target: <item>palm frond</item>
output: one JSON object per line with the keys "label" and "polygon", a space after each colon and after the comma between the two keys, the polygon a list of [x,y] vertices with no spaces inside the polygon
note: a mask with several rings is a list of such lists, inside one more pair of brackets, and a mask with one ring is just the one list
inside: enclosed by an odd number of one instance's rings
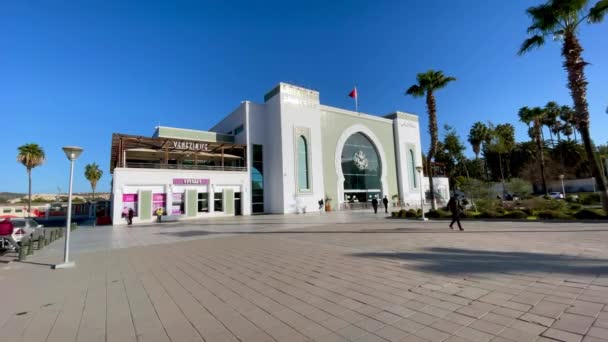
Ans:
{"label": "palm frond", "polygon": [[598,2],[597,2],[594,7],[590,9],[588,17],[589,21],[594,23],[598,23],[602,21],[604,17],[604,16],[608,11],[608,0],[602,0]]}
{"label": "palm frond", "polygon": [[532,49],[541,47],[545,43],[545,39],[543,36],[539,35],[535,35],[525,40],[520,49],[518,53],[519,55],[523,55],[523,54],[532,50]]}
{"label": "palm frond", "polygon": [[415,97],[420,97],[424,96],[426,90],[419,85],[412,85],[405,93],[405,95],[411,95]]}

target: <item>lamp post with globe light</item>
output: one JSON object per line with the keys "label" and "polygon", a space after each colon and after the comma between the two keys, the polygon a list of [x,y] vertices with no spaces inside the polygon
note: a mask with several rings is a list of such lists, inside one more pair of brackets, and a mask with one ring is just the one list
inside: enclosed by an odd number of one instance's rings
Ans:
{"label": "lamp post with globe light", "polygon": [[561,180],[562,193],[564,197],[565,200],[566,196],[566,195],[564,183],[564,177],[566,177],[562,174],[559,175],[560,182]]}
{"label": "lamp post with globe light", "polygon": [[421,203],[421,207],[422,219],[423,221],[427,221],[427,218],[425,218],[424,207],[424,199],[423,190],[422,177],[422,173],[423,167],[419,165],[420,166],[416,166],[416,169],[418,173],[418,181],[420,189]]}
{"label": "lamp post with globe light", "polygon": [[67,157],[70,162],[69,188],[68,195],[68,204],[66,222],[65,244],[64,247],[64,262],[60,264],[54,266],[55,269],[74,267],[75,263],[69,261],[69,249],[70,237],[71,223],[72,201],[72,196],[73,174],[74,164],[75,160],[79,157],[83,150],[82,148],[74,146],[67,146],[62,148]]}

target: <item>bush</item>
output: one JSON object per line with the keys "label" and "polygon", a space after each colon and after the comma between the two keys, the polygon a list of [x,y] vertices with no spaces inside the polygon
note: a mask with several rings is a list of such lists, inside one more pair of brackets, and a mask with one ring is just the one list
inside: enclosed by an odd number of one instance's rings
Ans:
{"label": "bush", "polygon": [[548,199],[540,198],[532,198],[527,200],[522,201],[522,205],[527,208],[531,210],[536,210],[543,211],[547,210],[556,211],[562,211],[566,208],[566,203],[561,200]]}
{"label": "bush", "polygon": [[571,209],[569,210],[576,211],[580,211],[578,210],[582,209],[582,205],[578,204],[570,204],[569,208]]}
{"label": "bush", "polygon": [[567,195],[565,199],[567,203],[573,203],[577,202],[577,198],[574,197],[570,195]]}
{"label": "bush", "polygon": [[399,212],[393,211],[391,213],[391,217],[396,218],[394,217],[399,217]]}
{"label": "bush", "polygon": [[580,219],[598,220],[599,219],[608,219],[608,217],[596,211],[588,209],[583,209],[581,210],[575,214],[574,213],[575,218]]}
{"label": "bush", "polygon": [[525,212],[521,210],[513,210],[515,211],[511,211],[503,215],[504,218],[517,219],[526,219],[529,215]]}
{"label": "bush", "polygon": [[403,218],[407,217],[406,216],[406,212],[407,213],[405,209],[401,209],[398,213],[398,217]]}
{"label": "bush", "polygon": [[484,210],[476,217],[481,218],[501,218],[502,216],[503,215],[495,211],[489,210]]}
{"label": "bush", "polygon": [[600,201],[600,197],[598,193],[591,193],[589,194],[581,195],[580,202],[581,204],[586,205],[598,204]]}
{"label": "bush", "polygon": [[413,218],[417,217],[417,213],[414,209],[410,209],[406,211],[405,216],[409,218]]}
{"label": "bush", "polygon": [[562,213],[562,212],[555,210],[543,210],[538,212],[536,216],[540,219],[567,219],[572,218],[567,215]]}
{"label": "bush", "polygon": [[444,218],[451,217],[451,213],[442,209],[439,209],[435,210],[431,209],[424,215],[429,218]]}

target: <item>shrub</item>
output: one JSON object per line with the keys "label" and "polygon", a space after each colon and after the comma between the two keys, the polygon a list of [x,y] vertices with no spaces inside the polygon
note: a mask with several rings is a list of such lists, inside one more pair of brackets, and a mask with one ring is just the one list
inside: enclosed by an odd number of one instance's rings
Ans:
{"label": "shrub", "polygon": [[431,218],[439,218],[440,216],[440,215],[438,211],[439,210],[435,210],[431,209],[425,214],[426,217]]}
{"label": "shrub", "polygon": [[406,217],[410,218],[414,218],[417,217],[417,213],[414,209],[410,209],[406,211],[405,216]]}
{"label": "shrub", "polygon": [[571,209],[569,210],[576,211],[580,211],[578,210],[582,209],[582,205],[578,204],[577,204],[573,203],[575,204],[570,204],[569,208]]}
{"label": "shrub", "polygon": [[525,212],[521,210],[516,210],[505,213],[503,216],[504,218],[517,219],[526,219],[529,215]]}
{"label": "shrub", "polygon": [[539,198],[532,198],[527,200],[522,201],[522,205],[531,210],[537,210],[542,211],[546,210],[559,211],[563,211],[567,205],[564,201],[558,200]]}
{"label": "shrub", "polygon": [[596,204],[600,202],[600,197],[598,193],[591,193],[589,194],[581,195],[580,202],[581,203],[584,205],[589,205]]}
{"label": "shrub", "polygon": [[398,214],[399,217],[401,218],[405,218],[406,216],[407,211],[405,209],[401,209]]}
{"label": "shrub", "polygon": [[572,218],[567,215],[559,211],[555,210],[542,210],[538,212],[536,216],[541,219],[567,219]]}
{"label": "shrub", "polygon": [[394,217],[399,217],[399,212],[393,211],[391,213],[391,217],[396,218]]}
{"label": "shrub", "polygon": [[570,195],[567,195],[565,199],[567,201],[565,202],[572,203],[577,202],[577,198],[574,197]]}
{"label": "shrub", "polygon": [[583,209],[581,210],[575,214],[574,213],[575,218],[580,219],[587,219],[591,220],[604,219],[608,219],[608,217],[596,211],[588,209]]}
{"label": "shrub", "polygon": [[503,215],[495,211],[489,210],[483,210],[485,211],[481,211],[481,213],[476,217],[483,218],[501,218],[502,216]]}

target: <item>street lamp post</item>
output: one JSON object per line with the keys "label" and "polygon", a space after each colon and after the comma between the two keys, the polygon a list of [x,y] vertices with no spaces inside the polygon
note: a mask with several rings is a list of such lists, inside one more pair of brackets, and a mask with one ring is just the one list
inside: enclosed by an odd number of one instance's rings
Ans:
{"label": "street lamp post", "polygon": [[64,262],[60,264],[55,265],[54,268],[57,269],[74,267],[75,263],[69,261],[69,247],[71,224],[72,198],[73,172],[74,166],[74,162],[79,156],[82,153],[83,149],[79,147],[71,146],[67,146],[62,149],[70,162],[69,188],[68,195],[68,204],[66,222],[65,244],[64,247]]}
{"label": "street lamp post", "polygon": [[416,166],[416,169],[418,173],[418,181],[420,189],[421,203],[421,207],[422,219],[423,221],[427,221],[427,218],[425,218],[424,207],[424,197],[423,193],[422,174],[422,170],[423,170],[422,166]]}
{"label": "street lamp post", "polygon": [[564,176],[565,175],[561,174],[560,173],[559,178],[561,182],[562,192],[565,200],[566,196],[566,195],[564,183]]}

